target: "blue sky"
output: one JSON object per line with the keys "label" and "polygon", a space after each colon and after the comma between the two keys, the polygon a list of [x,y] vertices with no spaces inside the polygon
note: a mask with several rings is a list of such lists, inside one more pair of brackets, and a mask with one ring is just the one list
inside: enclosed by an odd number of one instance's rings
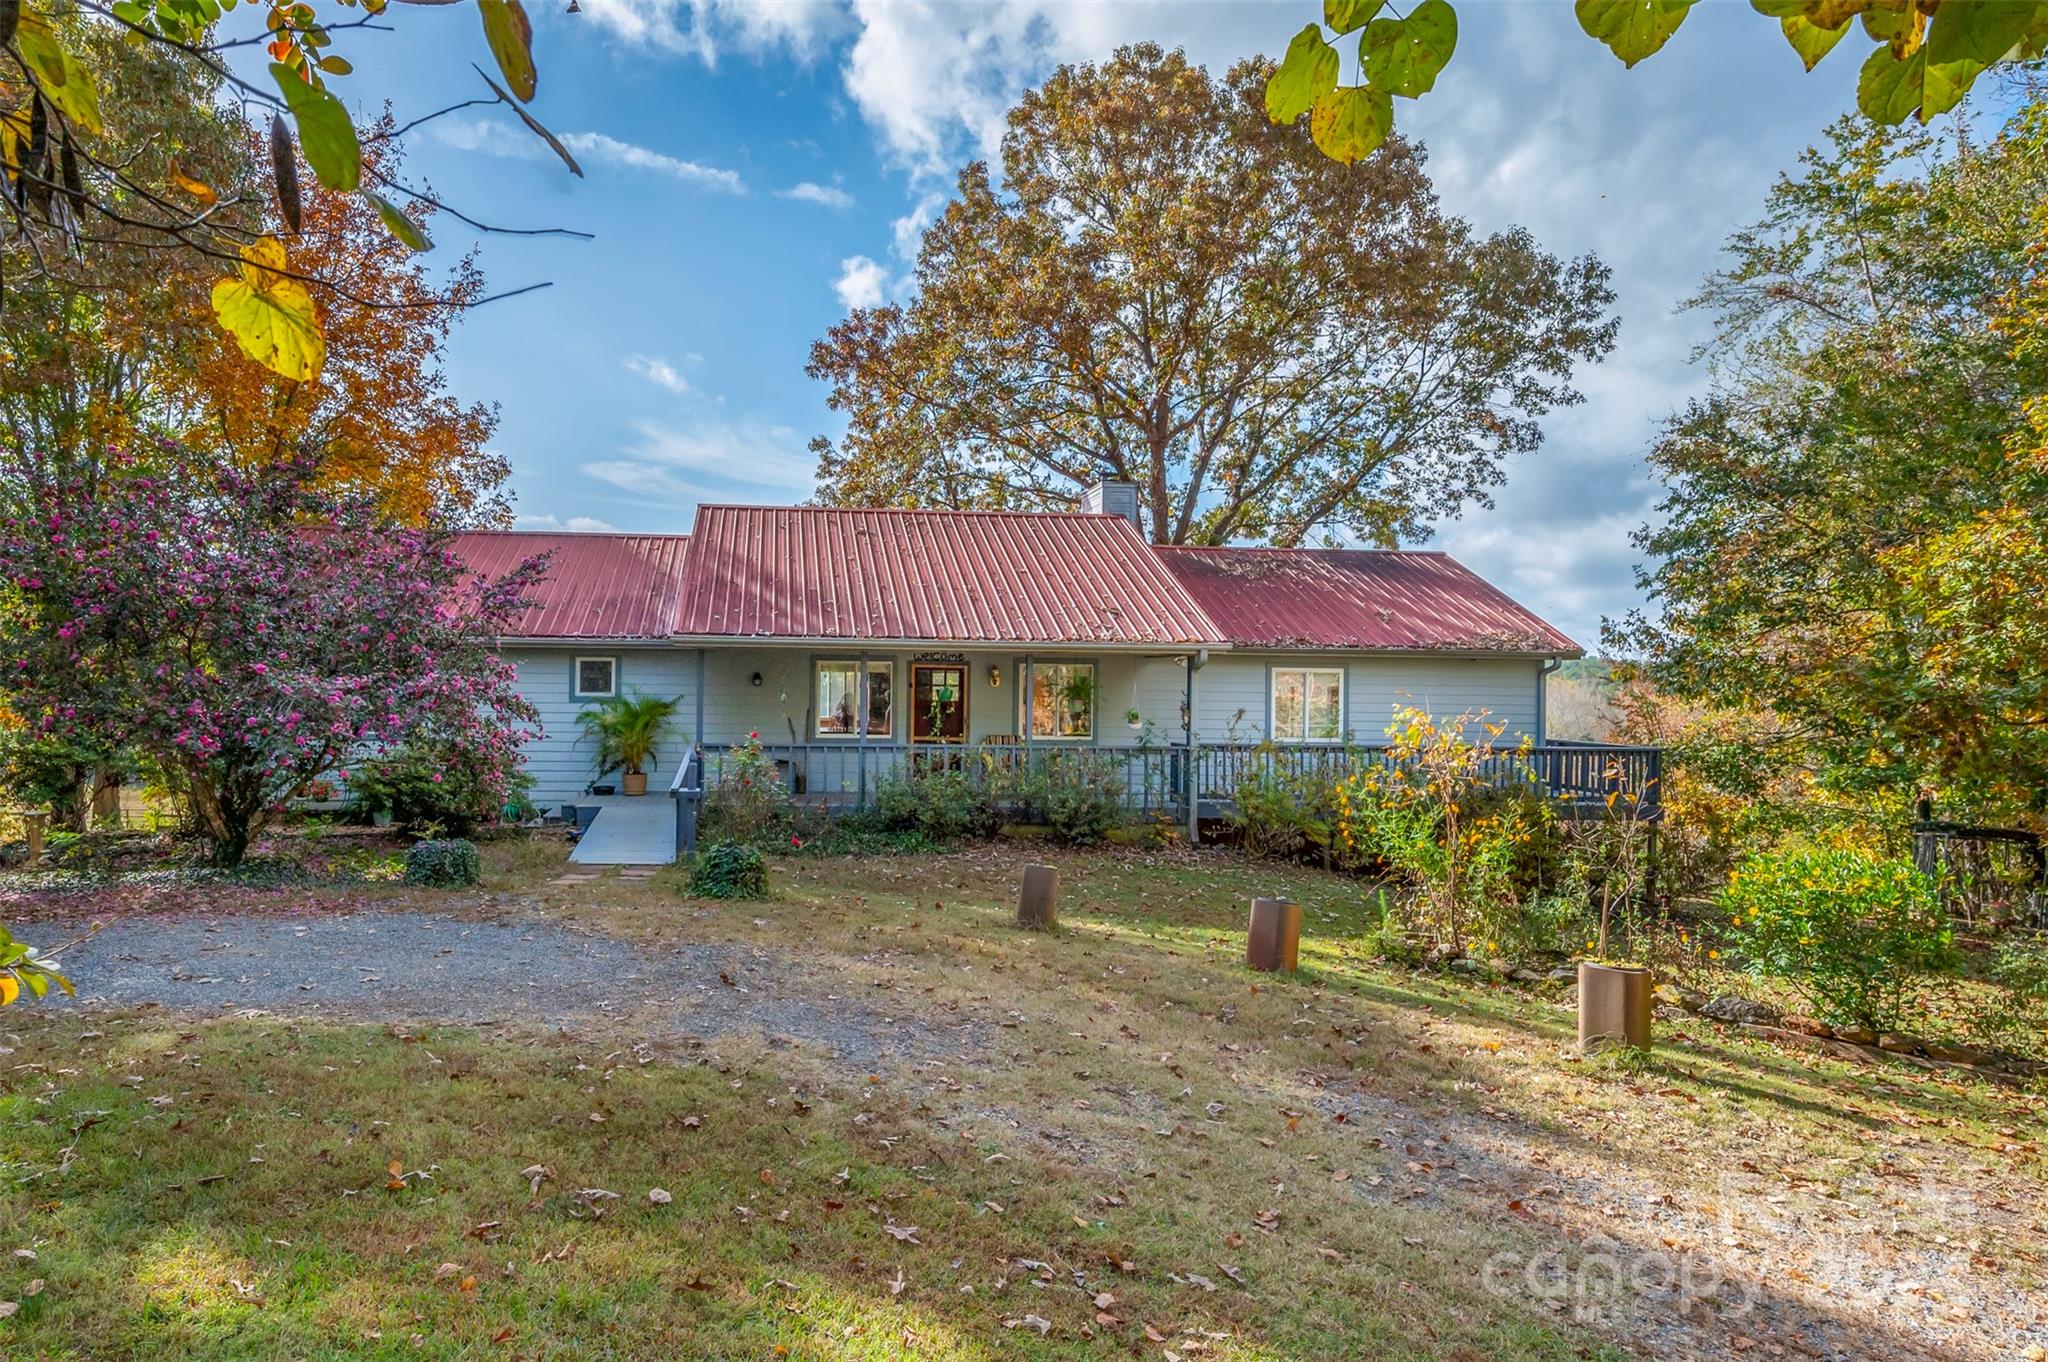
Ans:
{"label": "blue sky", "polygon": [[[530,0],[541,76],[533,112],[574,146],[588,176],[576,181],[502,109],[455,113],[408,136],[409,169],[468,215],[502,226],[574,226],[595,241],[483,236],[444,216],[433,227],[440,255],[475,248],[494,288],[553,281],[550,289],[479,309],[456,331],[447,359],[454,391],[501,406],[496,446],[511,462],[522,525],[685,530],[697,500],[788,502],[811,492],[810,437],[839,428],[803,367],[808,347],[847,307],[899,291],[916,235],[966,159],[991,153],[1009,102],[1061,61],[1101,58],[1122,42],[1157,39],[1220,71],[1239,56],[1278,49],[1319,8],[1315,0],[1268,4],[1070,3],[1006,0],[982,4],[588,0],[571,16],[561,0]],[[1579,376],[1588,402],[1548,420],[1544,448],[1516,462],[1496,507],[1441,524],[1434,540],[1590,646],[1601,620],[1636,603],[1628,536],[1656,499],[1641,462],[1659,420],[1705,384],[1690,356],[1706,319],[1673,311],[1713,266],[1726,233],[1757,215],[1767,186],[1852,101],[1857,55],[1848,42],[1811,76],[1748,4],[1704,2],[1665,50],[1629,72],[1579,31],[1565,0],[1460,4],[1459,49],[1433,94],[1399,107],[1399,126],[1424,144],[1444,204],[1487,230],[1520,223],[1561,256],[1593,251],[1614,267],[1623,329],[1613,357]],[[358,73],[334,84],[360,114],[389,99],[401,121],[482,91],[467,63],[491,66],[472,8],[393,6],[386,18],[400,33],[342,35]]]}

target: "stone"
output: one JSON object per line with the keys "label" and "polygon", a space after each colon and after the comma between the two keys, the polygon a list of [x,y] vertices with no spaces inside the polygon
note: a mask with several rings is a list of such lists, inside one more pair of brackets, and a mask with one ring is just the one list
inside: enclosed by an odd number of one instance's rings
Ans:
{"label": "stone", "polygon": [[1469,975],[1477,975],[1484,972],[1484,967],[1481,962],[1469,957],[1462,957],[1448,961],[1448,968]]}
{"label": "stone", "polygon": [[1575,967],[1562,967],[1549,972],[1546,978],[1549,982],[1555,983],[1576,984],[1577,980],[1577,971]]}
{"label": "stone", "polygon": [[1715,1021],[1777,1027],[1782,1015],[1779,1010],[1766,1004],[1732,995],[1720,995],[1705,1003],[1699,1010],[1699,1014]]}
{"label": "stone", "polygon": [[1860,1025],[1846,1025],[1834,1027],[1834,1034],[1836,1038],[1856,1045],[1873,1046],[1877,1043],[1877,1033],[1871,1028]]}
{"label": "stone", "polygon": [[1965,1045],[1943,1042],[1925,1042],[1922,1048],[1928,1057],[1944,1063],[1974,1066],[1983,1066],[1992,1062],[1992,1057],[1984,1052]]}
{"label": "stone", "polygon": [[1878,1048],[1889,1053],[1902,1054],[1913,1054],[1919,1052],[1919,1043],[1915,1038],[1894,1033],[1881,1033],[1875,1038]]}
{"label": "stone", "polygon": [[1832,1027],[1825,1023],[1813,1018],[1797,1015],[1784,1018],[1782,1025],[1787,1029],[1818,1038],[1829,1038],[1835,1034]]}
{"label": "stone", "polygon": [[1527,984],[1539,984],[1547,981],[1548,976],[1540,972],[1526,968],[1516,968],[1511,972],[1509,977],[1515,981]]}

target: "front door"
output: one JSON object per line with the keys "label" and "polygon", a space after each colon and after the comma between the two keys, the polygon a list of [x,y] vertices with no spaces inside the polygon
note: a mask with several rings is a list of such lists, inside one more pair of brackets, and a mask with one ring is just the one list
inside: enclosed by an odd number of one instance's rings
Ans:
{"label": "front door", "polygon": [[966,733],[966,691],[967,671],[963,664],[946,663],[940,664],[919,663],[912,666],[911,739],[913,743],[962,743]]}

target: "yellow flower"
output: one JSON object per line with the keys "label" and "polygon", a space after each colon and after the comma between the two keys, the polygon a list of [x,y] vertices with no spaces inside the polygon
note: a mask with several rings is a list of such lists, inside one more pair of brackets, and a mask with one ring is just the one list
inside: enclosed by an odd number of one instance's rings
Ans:
{"label": "yellow flower", "polygon": [[1716,960],[1720,959],[1720,952],[1716,949],[1710,949],[1708,952],[1709,959]]}

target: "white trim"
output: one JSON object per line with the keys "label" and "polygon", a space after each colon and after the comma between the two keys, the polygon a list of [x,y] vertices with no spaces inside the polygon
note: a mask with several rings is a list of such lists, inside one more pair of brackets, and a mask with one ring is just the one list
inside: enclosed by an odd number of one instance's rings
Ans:
{"label": "white trim", "polygon": [[[611,654],[584,654],[572,656],[572,699],[592,699],[615,698],[619,693],[619,659]],[[585,662],[604,662],[610,669],[610,687],[605,690],[584,690],[581,669]]]}
{"label": "white trim", "polygon": [[[1301,663],[1269,665],[1267,680],[1268,715],[1267,734],[1277,743],[1300,746],[1329,746],[1341,744],[1344,740],[1345,703],[1349,668],[1342,666],[1320,666]],[[1337,733],[1327,738],[1308,737],[1309,693],[1309,677],[1318,673],[1335,677],[1337,684]],[[1302,678],[1302,723],[1299,735],[1281,735],[1277,726],[1278,675],[1282,673],[1299,673]]]}

